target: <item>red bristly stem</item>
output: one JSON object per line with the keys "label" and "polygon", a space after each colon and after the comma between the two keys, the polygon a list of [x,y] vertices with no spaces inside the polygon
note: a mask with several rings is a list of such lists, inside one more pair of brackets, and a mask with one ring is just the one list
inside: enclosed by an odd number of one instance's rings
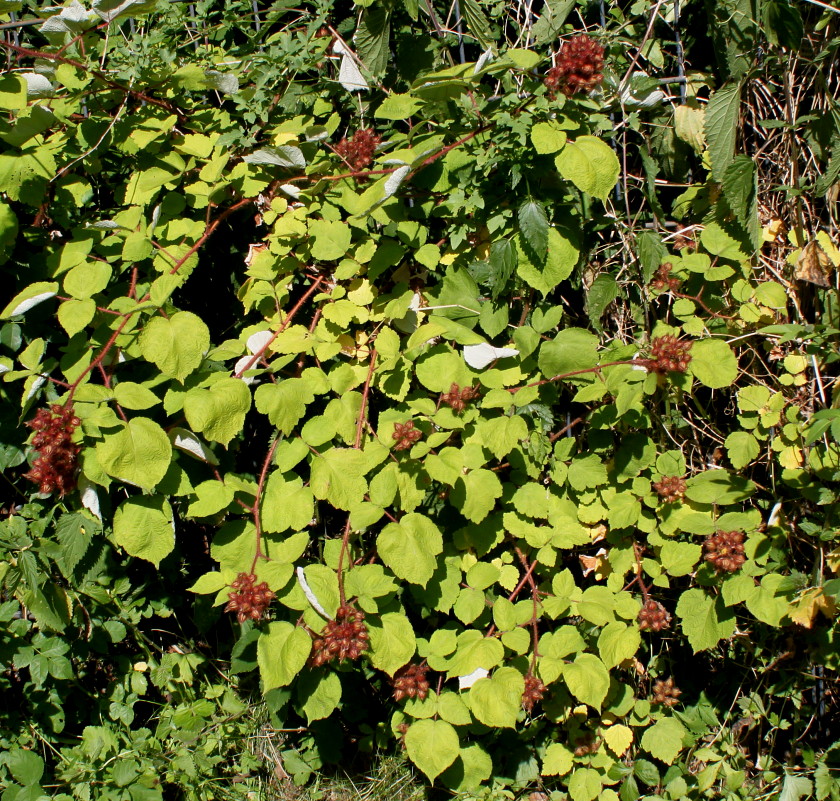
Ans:
{"label": "red bristly stem", "polygon": [[273,342],[288,326],[291,321],[306,302],[315,292],[318,288],[323,280],[323,276],[317,276],[309,288],[290,311],[277,330],[273,333],[271,337],[234,375],[235,378],[239,378],[258,361]]}
{"label": "red bristly stem", "polygon": [[[370,363],[362,394],[362,401],[357,421],[355,441],[353,447],[357,450],[361,448],[362,437],[372,379],[375,372],[377,355],[375,347],[371,347],[369,356]],[[342,535],[342,539],[338,562],[338,583],[340,602],[343,607],[346,603],[344,584],[343,565],[348,547],[351,533],[351,524],[349,515]]]}
{"label": "red bristly stem", "polygon": [[256,548],[254,557],[252,563],[250,573],[254,574],[257,562],[261,558],[267,558],[262,550],[262,541],[261,514],[260,510],[262,495],[268,472],[274,453],[279,442],[279,437],[275,437],[264,460],[259,479],[252,511],[255,527]]}
{"label": "red bristly stem", "polygon": [[515,393],[523,389],[543,385],[567,378],[590,373],[596,373],[607,367],[626,365],[635,365],[647,368],[651,360],[643,359],[635,360],[624,360],[605,363],[588,368],[584,368],[557,375],[550,378],[534,382],[518,387],[507,388],[507,392]]}
{"label": "red bristly stem", "polygon": [[[517,585],[508,597],[508,601],[513,602],[518,596],[525,584],[533,582],[533,573],[538,563],[535,559],[532,564],[527,568],[525,573],[522,577]],[[494,623],[490,628],[485,636],[489,638],[493,636],[496,628]]]}

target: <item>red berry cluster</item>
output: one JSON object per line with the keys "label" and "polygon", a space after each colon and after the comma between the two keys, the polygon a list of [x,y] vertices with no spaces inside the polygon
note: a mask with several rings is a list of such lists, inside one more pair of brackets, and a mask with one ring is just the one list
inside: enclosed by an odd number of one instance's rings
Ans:
{"label": "red berry cluster", "polygon": [[673,678],[669,677],[668,679],[656,681],[653,686],[653,690],[652,703],[672,707],[676,705],[682,692],[675,684]]}
{"label": "red berry cluster", "polygon": [[345,160],[355,170],[361,170],[365,168],[372,162],[376,148],[381,143],[381,137],[375,134],[372,129],[360,129],[350,138],[343,138],[335,147],[335,152]]}
{"label": "red berry cluster", "polygon": [[394,700],[399,701],[407,698],[423,700],[428,696],[429,682],[427,678],[428,666],[410,663],[399,669],[394,675],[391,681],[394,691]]}
{"label": "red berry cluster", "polygon": [[638,615],[639,629],[644,630],[649,629],[656,632],[666,629],[670,627],[671,616],[662,604],[649,598],[644,604]]}
{"label": "red berry cluster", "polygon": [[241,572],[231,585],[233,591],[228,593],[229,601],[224,611],[236,612],[238,621],[242,623],[249,619],[256,621],[261,619],[265,611],[275,596],[274,592],[270,590],[266,581],[256,585],[256,576],[252,573]]}
{"label": "red berry cluster", "polygon": [[648,362],[648,366],[657,373],[664,374],[670,372],[685,372],[691,360],[690,351],[693,343],[689,341],[681,341],[672,335],[664,335],[653,339],[650,350],[652,358]]}
{"label": "red berry cluster", "polygon": [[706,553],[705,559],[710,562],[718,572],[735,572],[743,565],[746,559],[744,548],[744,534],[739,531],[719,531],[705,539],[704,546]]}
{"label": "red berry cluster", "polygon": [[81,447],[72,441],[72,435],[81,422],[79,418],[75,416],[72,403],[65,406],[54,404],[48,409],[40,409],[32,420],[25,423],[36,432],[32,439],[32,445],[39,453],[25,477],[39,485],[39,491],[46,494],[56,491],[62,496],[73,490],[76,485],[76,475]]}
{"label": "red berry cluster", "polygon": [[577,93],[591,91],[603,81],[604,48],[586,34],[578,34],[563,45],[554,65],[546,74],[544,82],[552,98],[558,90],[569,97]]}
{"label": "red berry cluster", "polygon": [[320,666],[335,660],[342,661],[346,659],[355,660],[369,647],[369,635],[364,620],[365,614],[349,605],[343,605],[338,608],[335,619],[327,622],[321,635],[317,636],[314,641],[311,662],[312,666]]}
{"label": "red berry cluster", "polygon": [[672,263],[663,263],[656,272],[654,278],[651,283],[652,287],[658,290],[663,291],[667,289],[674,291],[678,289],[681,283],[681,279],[671,276]]}
{"label": "red berry cluster", "polygon": [[460,414],[464,409],[467,403],[471,402],[479,396],[479,388],[472,386],[468,386],[461,388],[458,384],[453,382],[451,385],[449,393],[444,393],[441,399],[443,403],[449,405],[455,414]]}
{"label": "red berry cluster", "polygon": [[525,679],[524,691],[522,697],[522,706],[526,711],[530,713],[536,703],[542,700],[547,689],[543,682],[537,677],[529,674]]}
{"label": "red berry cluster", "polygon": [[400,451],[409,449],[415,443],[422,438],[422,432],[414,427],[414,421],[410,420],[403,424],[397,423],[395,427],[392,437],[396,442],[394,450]]}
{"label": "red berry cluster", "polygon": [[686,479],[674,476],[665,476],[660,481],[652,483],[652,487],[665,502],[674,502],[684,497],[686,488]]}

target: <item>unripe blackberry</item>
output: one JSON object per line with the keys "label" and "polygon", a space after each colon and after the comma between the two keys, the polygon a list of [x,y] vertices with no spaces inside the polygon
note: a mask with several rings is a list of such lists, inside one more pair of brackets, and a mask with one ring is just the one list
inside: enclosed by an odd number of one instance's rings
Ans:
{"label": "unripe blackberry", "polygon": [[75,488],[79,454],[82,448],[72,441],[72,435],[81,422],[79,418],[75,416],[72,403],[65,406],[54,404],[48,409],[40,409],[32,420],[25,423],[36,432],[32,438],[32,446],[39,453],[25,477],[38,484],[40,492],[46,494],[56,491],[63,496]]}
{"label": "unripe blackberry", "polygon": [[405,698],[423,700],[428,696],[429,684],[427,674],[429,669],[426,665],[408,664],[398,670],[391,681],[394,691],[394,699],[399,702]]}
{"label": "unripe blackberry", "polygon": [[705,559],[711,563],[717,572],[735,572],[743,565],[746,559],[743,542],[744,534],[738,531],[719,531],[705,539],[704,548],[706,552]]}
{"label": "unripe blackberry", "polygon": [[412,447],[412,445],[422,438],[422,432],[414,427],[414,421],[410,420],[403,424],[397,423],[392,437],[396,442],[394,450],[399,451],[406,450]]}
{"label": "unripe blackberry", "polygon": [[669,289],[676,292],[681,283],[681,279],[671,276],[672,263],[664,263],[659,268],[655,274],[654,278],[651,282],[651,286],[656,289],[662,291]]}
{"label": "unripe blackberry", "polygon": [[658,482],[653,482],[652,487],[665,502],[674,502],[684,497],[686,488],[686,482],[684,478],[673,476],[665,476]]}
{"label": "unripe blackberry", "polygon": [[671,616],[662,604],[649,598],[644,604],[638,615],[639,629],[644,630],[649,629],[653,631],[661,631],[670,627]]}
{"label": "unripe blackberry", "polygon": [[229,601],[224,611],[236,612],[238,621],[242,623],[249,619],[259,621],[275,596],[274,592],[270,590],[266,581],[256,585],[256,576],[252,573],[238,573],[237,578],[232,582],[231,587],[233,591],[228,593]]}
{"label": "unripe blackberry", "polygon": [[647,360],[647,366],[654,371],[661,374],[672,372],[685,372],[691,360],[690,350],[693,343],[689,341],[681,341],[672,335],[664,335],[653,339],[650,350],[651,359]]}
{"label": "unripe blackberry", "polygon": [[449,393],[443,394],[441,398],[442,403],[449,405],[455,414],[460,414],[464,409],[467,403],[475,399],[479,396],[479,391],[477,387],[471,386],[466,386],[462,388],[456,383],[452,382]]}
{"label": "unripe blackberry", "polygon": [[586,34],[578,34],[563,45],[555,61],[555,66],[548,70],[544,82],[552,97],[558,91],[569,97],[577,93],[591,91],[603,81],[604,48]]}
{"label": "unripe blackberry", "polygon": [[531,675],[525,676],[525,683],[522,698],[522,706],[526,711],[530,713],[537,702],[542,700],[547,689],[543,682],[538,677]]}
{"label": "unripe blackberry", "polygon": [[382,139],[371,129],[360,129],[350,138],[343,138],[335,147],[335,152],[340,156],[345,159],[352,169],[357,171],[362,170],[372,162],[376,149]]}
{"label": "unripe blackberry", "polygon": [[310,663],[314,666],[319,666],[331,661],[356,660],[369,648],[369,636],[364,620],[364,613],[349,605],[343,605],[337,609],[335,619],[327,622],[321,634],[315,638]]}
{"label": "unripe blackberry", "polygon": [[653,689],[652,703],[664,705],[670,707],[674,706],[679,702],[678,698],[683,692],[675,685],[673,677],[669,677],[668,679],[655,681]]}

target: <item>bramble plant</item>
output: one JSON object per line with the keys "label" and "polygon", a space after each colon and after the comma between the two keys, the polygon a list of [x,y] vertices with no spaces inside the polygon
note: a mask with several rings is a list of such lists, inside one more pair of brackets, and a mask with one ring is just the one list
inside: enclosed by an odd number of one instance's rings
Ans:
{"label": "bramble plant", "polygon": [[0,254],[10,290],[0,327],[5,494],[0,532],[0,652],[3,657],[0,776],[4,799],[207,799],[288,793],[331,766],[401,749],[429,783],[471,798],[506,798],[535,787],[555,801],[728,798],[837,799],[837,604],[840,597],[840,346],[836,199],[840,161],[840,113],[835,70],[837,15],[821,4],[721,0],[700,6],[550,2],[542,6],[460,0],[448,16],[431,3],[290,4],[87,0],[46,7],[32,1],[1,3],[8,66],[0,82]]}

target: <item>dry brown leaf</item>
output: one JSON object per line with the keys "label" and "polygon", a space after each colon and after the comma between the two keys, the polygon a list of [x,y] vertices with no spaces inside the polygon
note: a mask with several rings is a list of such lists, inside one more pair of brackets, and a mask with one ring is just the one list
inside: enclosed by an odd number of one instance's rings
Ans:
{"label": "dry brown leaf", "polygon": [[816,240],[812,240],[802,250],[796,262],[794,273],[797,280],[808,282],[824,288],[830,287],[829,277],[833,266],[830,259]]}

